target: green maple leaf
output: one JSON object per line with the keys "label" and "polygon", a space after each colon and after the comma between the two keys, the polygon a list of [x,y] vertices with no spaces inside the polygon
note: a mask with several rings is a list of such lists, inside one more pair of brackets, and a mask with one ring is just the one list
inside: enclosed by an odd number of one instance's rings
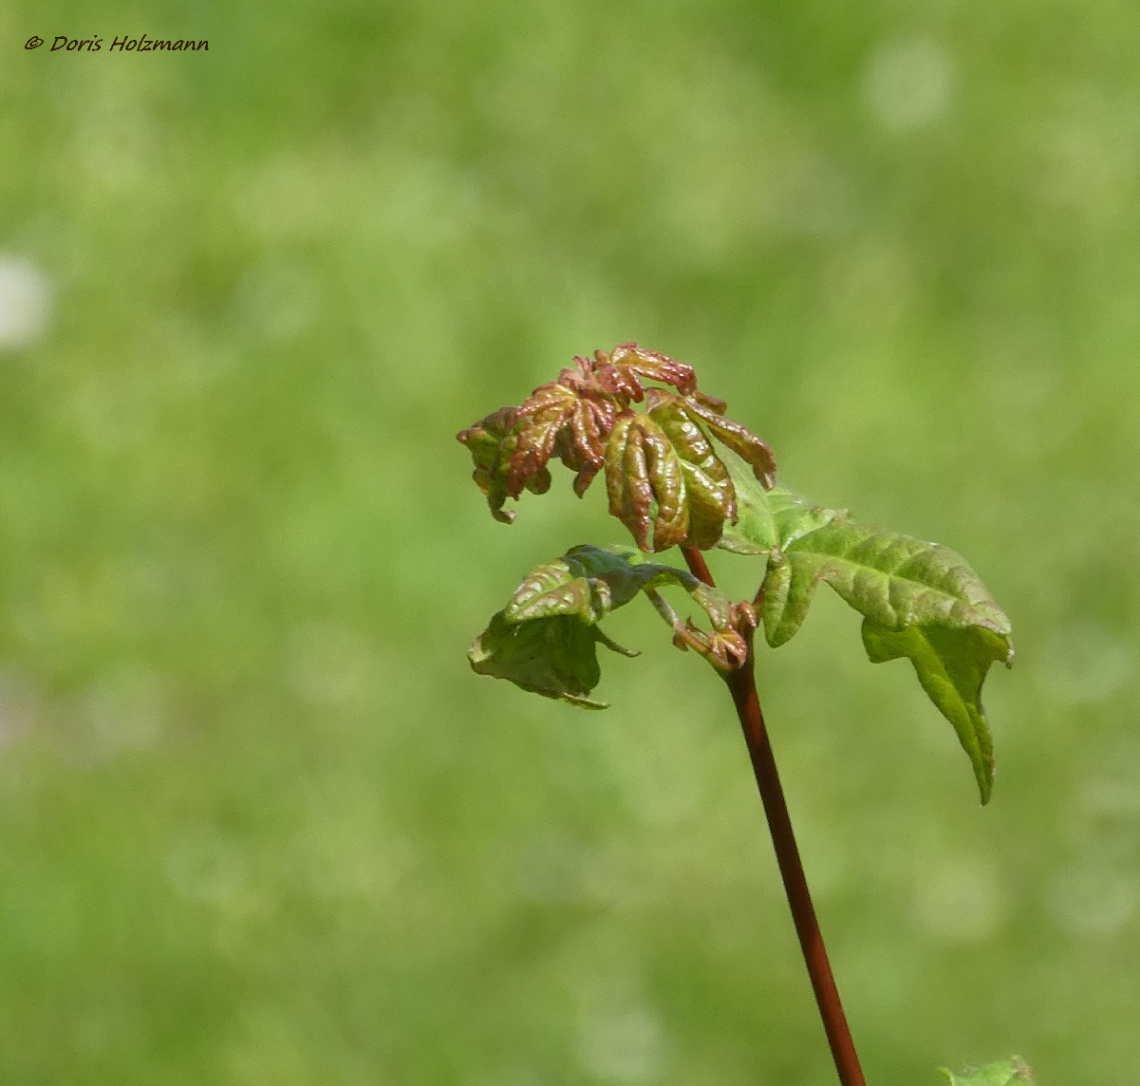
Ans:
{"label": "green maple leaf", "polygon": [[993,744],[980,699],[981,689],[989,668],[993,662],[1008,662],[1013,652],[1007,638],[981,626],[952,629],[931,625],[907,626],[900,630],[891,630],[865,618],[862,630],[863,641],[870,660],[877,663],[904,657],[911,659],[921,685],[934,704],[953,727],[973,766],[983,805],[991,797],[993,778]]}
{"label": "green maple leaf", "polygon": [[749,481],[747,473],[730,465],[738,501],[738,522],[726,526],[719,546],[734,552],[766,556],[768,564],[763,585],[763,623],[767,642],[774,648],[786,643],[801,627],[819,583],[826,583],[864,617],[863,642],[872,663],[909,657],[925,692],[954,728],[972,764],[983,804],[991,797],[993,775],[992,740],[979,697],[990,664],[1013,660],[1009,620],[967,562],[949,548],[891,531],[867,527],[850,520],[845,512],[815,506],[780,486],[767,491]]}

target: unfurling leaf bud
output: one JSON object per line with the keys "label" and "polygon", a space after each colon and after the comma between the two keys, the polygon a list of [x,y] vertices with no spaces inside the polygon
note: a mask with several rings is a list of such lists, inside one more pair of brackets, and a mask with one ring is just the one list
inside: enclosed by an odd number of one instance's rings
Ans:
{"label": "unfurling leaf bud", "polygon": [[[747,462],[763,488],[775,484],[775,464],[770,447],[743,425],[723,415],[727,405],[697,390],[693,368],[627,343],[608,354],[596,351],[593,361],[578,357],[575,369],[564,369],[556,381],[539,387],[520,406],[502,408],[457,436],[471,451],[475,464],[474,477],[498,520],[510,523],[514,515],[501,509],[507,498],[518,498],[524,488],[542,494],[550,485],[547,463],[556,456],[576,474],[574,489],[580,498],[604,466],[611,512],[625,523],[643,551],[660,551],[678,544],[704,549],[717,545],[726,522],[736,522],[736,493],[728,469],[713,447],[710,434]],[[675,391],[642,384],[645,379],[671,386]],[[645,403],[641,412],[631,405]]]}

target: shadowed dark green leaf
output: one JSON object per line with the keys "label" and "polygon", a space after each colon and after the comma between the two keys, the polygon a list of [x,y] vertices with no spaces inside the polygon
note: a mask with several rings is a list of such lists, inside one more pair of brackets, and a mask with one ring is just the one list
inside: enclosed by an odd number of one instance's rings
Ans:
{"label": "shadowed dark green leaf", "polygon": [[605,708],[587,697],[601,678],[596,652],[597,642],[628,657],[638,655],[613,643],[596,625],[608,613],[628,602],[640,592],[672,584],[684,588],[709,617],[715,629],[729,628],[733,617],[730,601],[688,572],[644,560],[636,548],[619,546],[605,549],[584,545],[573,548],[563,557],[532,569],[467,654],[475,672],[509,680],[524,689],[586,708]]}
{"label": "shadowed dark green leaf", "polygon": [[[511,624],[501,610],[493,617],[489,626],[478,638],[468,653],[472,668],[478,673],[508,679],[523,689],[590,709],[599,709],[607,707],[586,697],[600,681],[600,669],[596,654],[596,643],[603,638],[600,631],[573,615],[554,615],[519,624]],[[602,641],[613,649],[613,643]]]}
{"label": "shadowed dark green leaf", "polygon": [[949,1086],[1023,1086],[1032,1086],[1035,1080],[1032,1071],[1026,1063],[1017,1056],[1009,1060],[998,1061],[962,1075],[956,1075],[944,1068],[940,1069],[949,1081]]}
{"label": "shadowed dark green leaf", "polygon": [[560,558],[536,567],[523,580],[504,610],[509,622],[518,623],[555,614],[571,614],[588,624],[594,625],[612,610],[627,603],[643,589],[673,583],[693,592],[702,587],[699,581],[686,571],[644,560],[644,555],[635,548],[617,545],[605,549],[586,544],[574,547]]}
{"label": "shadowed dark green leaf", "polygon": [[990,799],[993,780],[993,757],[992,740],[980,699],[981,689],[990,666],[996,662],[1009,662],[1011,651],[1008,639],[984,627],[974,626],[958,629],[934,626],[910,626],[894,631],[865,618],[862,629],[864,646],[872,663],[907,657],[913,663],[919,682],[931,700],[953,727],[973,766],[983,805]]}

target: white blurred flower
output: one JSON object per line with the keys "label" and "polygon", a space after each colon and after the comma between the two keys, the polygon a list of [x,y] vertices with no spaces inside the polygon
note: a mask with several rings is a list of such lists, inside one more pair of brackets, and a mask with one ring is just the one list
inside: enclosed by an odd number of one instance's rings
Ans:
{"label": "white blurred flower", "polygon": [[35,265],[21,258],[0,254],[0,349],[21,349],[31,346],[46,330],[51,307],[52,289],[49,280]]}

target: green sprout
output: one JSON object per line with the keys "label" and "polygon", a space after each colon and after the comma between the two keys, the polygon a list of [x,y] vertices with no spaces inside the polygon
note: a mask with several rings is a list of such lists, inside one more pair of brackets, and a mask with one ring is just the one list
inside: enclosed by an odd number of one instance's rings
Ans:
{"label": "green sprout", "polygon": [[[819,583],[825,583],[862,617],[862,644],[872,663],[908,658],[929,700],[953,728],[970,761],[983,805],[992,797],[993,742],[980,697],[991,664],[1013,662],[1010,621],[966,560],[945,546],[856,522],[845,511],[819,507],[777,483],[775,456],[766,442],[726,414],[727,404],[699,390],[693,368],[630,343],[576,362],[517,406],[502,407],[457,435],[475,460],[473,476],[497,521],[511,523],[516,513],[503,507],[527,491],[541,495],[551,487],[550,461],[558,459],[575,474],[573,489],[581,498],[597,474],[604,473],[610,511],[630,532],[637,547],[580,545],[531,570],[469,650],[475,672],[509,680],[525,690],[591,710],[606,707],[589,696],[600,679],[597,645],[633,657],[603,633],[598,624],[617,608],[644,596],[671,629],[674,645],[705,657],[727,684],[743,728],[794,920],[842,1086],[864,1086],[863,1076],[819,931],[756,691],[753,663],[757,630],[771,648],[779,648],[799,632]],[[716,588],[704,553],[716,549],[753,561],[758,583],[753,598],[734,602]],[[959,1086],[1005,1086],[1032,1081],[1028,1067],[1016,1060],[987,1066],[965,1078],[948,1075]],[[680,588],[703,613],[705,628],[680,618],[659,590]],[[648,556],[679,547],[687,569],[657,563]]]}

